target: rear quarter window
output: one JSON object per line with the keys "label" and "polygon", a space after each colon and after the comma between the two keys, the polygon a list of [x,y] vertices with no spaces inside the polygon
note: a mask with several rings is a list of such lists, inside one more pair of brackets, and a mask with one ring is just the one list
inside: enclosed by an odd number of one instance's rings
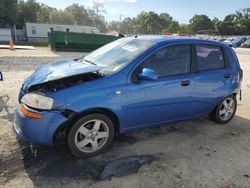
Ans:
{"label": "rear quarter window", "polygon": [[223,52],[221,48],[222,47],[211,45],[196,45],[197,63],[197,67],[198,71],[202,71],[211,70],[221,69],[225,68],[225,64]]}

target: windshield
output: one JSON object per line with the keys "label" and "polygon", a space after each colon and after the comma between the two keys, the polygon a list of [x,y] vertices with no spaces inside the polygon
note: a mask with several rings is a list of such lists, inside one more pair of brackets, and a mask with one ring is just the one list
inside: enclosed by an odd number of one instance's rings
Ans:
{"label": "windshield", "polygon": [[147,40],[132,38],[122,38],[106,45],[98,49],[86,56],[84,58],[82,61],[100,66],[105,67],[104,73],[105,72],[114,72],[123,67],[129,63],[139,55],[146,51],[148,49],[155,44],[154,42]]}

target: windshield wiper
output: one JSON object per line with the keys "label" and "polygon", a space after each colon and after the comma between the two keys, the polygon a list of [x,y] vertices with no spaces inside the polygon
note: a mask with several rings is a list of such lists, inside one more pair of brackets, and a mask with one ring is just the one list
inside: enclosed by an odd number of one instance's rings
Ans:
{"label": "windshield wiper", "polygon": [[85,62],[92,64],[97,66],[97,64],[96,64],[91,61],[84,59]]}
{"label": "windshield wiper", "polygon": [[75,62],[82,60],[79,58],[74,58],[73,61],[77,61]]}

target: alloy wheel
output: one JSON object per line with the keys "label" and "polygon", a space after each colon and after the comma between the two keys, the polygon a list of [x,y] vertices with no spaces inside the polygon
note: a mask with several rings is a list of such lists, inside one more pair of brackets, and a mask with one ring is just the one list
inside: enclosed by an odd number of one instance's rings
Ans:
{"label": "alloy wheel", "polygon": [[78,149],[83,152],[90,153],[91,153],[95,152],[103,147],[107,141],[109,136],[109,128],[107,124],[103,121],[98,119],[94,119],[87,122],[80,126],[75,135],[75,144]]}
{"label": "alloy wheel", "polygon": [[221,103],[219,111],[219,116],[221,120],[226,121],[230,119],[234,114],[234,113],[236,106],[235,101],[231,98],[227,98]]}

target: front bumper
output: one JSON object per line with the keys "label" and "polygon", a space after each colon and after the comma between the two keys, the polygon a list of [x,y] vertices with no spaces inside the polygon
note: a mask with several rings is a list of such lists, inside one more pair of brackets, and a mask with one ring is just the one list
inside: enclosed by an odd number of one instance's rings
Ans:
{"label": "front bumper", "polygon": [[53,145],[53,141],[54,135],[58,127],[67,121],[67,117],[66,119],[61,113],[57,112],[49,111],[44,111],[40,112],[31,109],[24,105],[23,107],[28,111],[31,112],[37,113],[43,115],[43,119],[37,119],[26,117],[20,110],[20,106],[17,107],[15,111],[13,123],[13,128],[17,136],[26,142],[31,142],[35,144]]}

